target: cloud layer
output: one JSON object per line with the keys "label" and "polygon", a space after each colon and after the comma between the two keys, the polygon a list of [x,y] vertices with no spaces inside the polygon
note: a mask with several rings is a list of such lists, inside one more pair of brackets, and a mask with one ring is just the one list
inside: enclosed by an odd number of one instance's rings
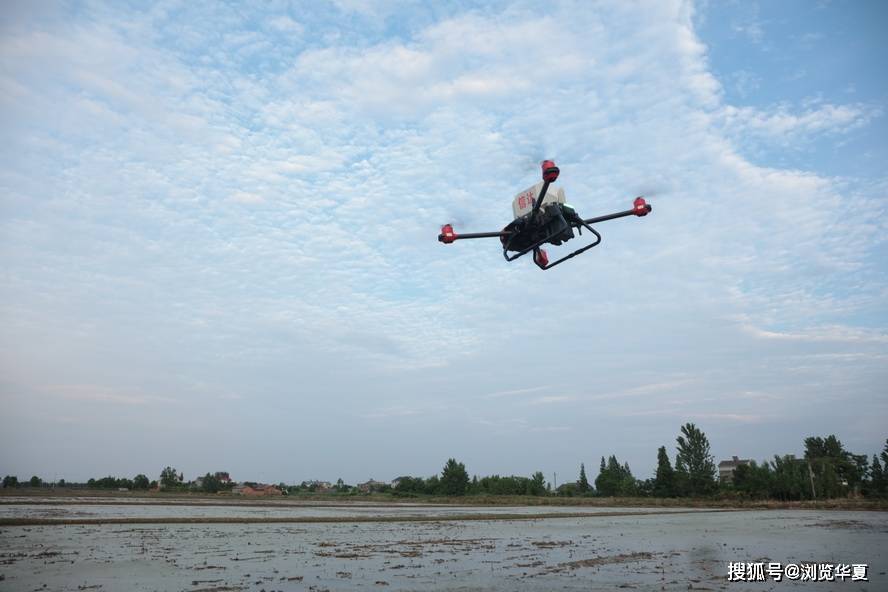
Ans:
{"label": "cloud layer", "polygon": [[[565,3],[540,16],[537,6],[517,4],[386,12],[338,3],[311,13],[280,3],[259,14],[200,3],[163,3],[143,12],[114,5],[17,12],[0,35],[2,315],[2,470],[78,477],[154,470],[171,463],[187,471],[230,470],[238,478],[278,480],[391,478],[394,472],[434,473],[449,455],[465,460],[472,472],[563,472],[615,452],[643,473],[654,465],[656,446],[672,443],[681,423],[694,420],[708,432],[718,455],[796,452],[804,436],[828,431],[867,451],[884,438],[886,372],[885,183],[833,177],[756,160],[758,146],[839,141],[844,131],[882,118],[883,106],[871,102],[732,106],[714,75],[689,2],[653,2],[642,10],[624,3]],[[537,180],[536,160],[556,157],[569,201],[587,216],[625,209],[639,192],[652,193],[652,216],[603,224],[604,244],[593,252],[543,275],[525,260],[507,266],[493,243],[436,244],[439,224],[456,221],[459,230],[496,230],[508,222],[511,195]],[[28,445],[28,433],[52,425],[46,445]]]}

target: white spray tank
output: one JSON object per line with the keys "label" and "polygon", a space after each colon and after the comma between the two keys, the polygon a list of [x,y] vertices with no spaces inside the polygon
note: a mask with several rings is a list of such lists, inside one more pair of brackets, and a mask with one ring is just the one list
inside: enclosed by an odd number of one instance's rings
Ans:
{"label": "white spray tank", "polygon": [[[514,218],[522,217],[530,213],[533,209],[533,205],[538,197],[544,183],[540,182],[515,195],[512,206]],[[551,203],[566,204],[566,199],[564,189],[550,184],[541,206]]]}

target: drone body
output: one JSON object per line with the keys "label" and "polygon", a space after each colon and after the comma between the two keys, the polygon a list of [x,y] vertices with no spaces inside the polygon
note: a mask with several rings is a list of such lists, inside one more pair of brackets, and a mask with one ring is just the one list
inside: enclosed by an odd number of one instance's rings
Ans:
{"label": "drone body", "polygon": [[[560,171],[550,159],[542,162],[543,181],[519,193],[513,200],[513,210],[514,220],[499,232],[456,234],[450,224],[444,225],[438,237],[439,242],[448,244],[461,239],[500,237],[503,248],[503,256],[508,261],[512,261],[532,251],[535,264],[543,270],[549,269],[598,245],[601,241],[601,235],[590,226],[596,223],[627,216],[645,216],[653,208],[641,197],[636,198],[632,209],[585,220],[566,202],[563,189],[559,188],[549,192],[550,186],[558,177]],[[574,227],[581,234],[584,227],[596,238],[592,242],[551,263],[545,250],[541,248],[544,243],[559,245],[574,238]]]}

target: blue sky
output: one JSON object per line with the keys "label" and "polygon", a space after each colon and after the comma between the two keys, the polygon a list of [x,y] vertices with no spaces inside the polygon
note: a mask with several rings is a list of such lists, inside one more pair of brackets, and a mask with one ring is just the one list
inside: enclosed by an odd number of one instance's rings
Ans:
{"label": "blue sky", "polygon": [[[345,0],[326,3],[271,2],[257,6],[199,2],[10,4],[0,30],[0,315],[0,473],[74,480],[103,475],[157,474],[170,463],[190,476],[227,469],[234,478],[270,481],[390,479],[400,474],[432,475],[453,455],[474,474],[558,473],[559,482],[577,477],[580,462],[595,468],[600,456],[615,454],[643,478],[652,474],[659,445],[673,450],[680,425],[692,420],[708,434],[716,457],[800,453],[803,437],[835,433],[855,452],[873,454],[885,443],[888,344],[886,259],[886,43],[876,34],[887,13],[881,3],[552,2],[544,12],[534,3],[371,3]],[[493,241],[440,245],[434,238],[445,221],[464,231],[495,230],[509,221],[511,196],[538,180],[540,159],[555,158],[568,199],[585,217],[626,209],[640,192],[651,197],[653,215],[601,224],[602,246],[545,274],[524,260],[506,265]]]}

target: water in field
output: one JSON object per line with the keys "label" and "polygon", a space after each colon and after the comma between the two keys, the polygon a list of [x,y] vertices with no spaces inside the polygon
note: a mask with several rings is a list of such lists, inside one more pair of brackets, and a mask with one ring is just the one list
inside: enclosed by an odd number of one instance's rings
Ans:
{"label": "water in field", "polygon": [[[280,518],[340,518],[378,516],[388,517],[405,516],[422,516],[426,517],[483,514],[511,514],[605,513],[626,512],[626,508],[614,507],[564,506],[464,506],[407,503],[338,502],[297,502],[265,500],[229,502],[225,503],[197,500],[180,503],[173,501],[146,502],[123,498],[69,498],[62,502],[49,498],[19,497],[5,497],[0,504],[0,519],[21,517],[71,519],[130,518]],[[681,512],[694,511],[680,508],[635,508],[634,511]]]}
{"label": "water in field", "polygon": [[[602,511],[592,517],[568,518],[557,516],[580,508],[523,508],[533,514],[548,512],[552,517],[530,520],[450,521],[447,516],[502,510],[514,515],[516,508],[431,507],[364,504],[345,508],[316,506],[263,509],[268,512],[339,512],[345,522],[316,524],[89,525],[4,527],[0,530],[0,590],[123,590],[254,591],[441,590],[451,591],[572,590],[779,590],[784,588],[847,591],[888,589],[888,513],[868,512],[778,510],[642,514],[615,516]],[[868,564],[867,581],[729,583],[728,562],[752,562]],[[63,504],[19,507],[18,516],[80,516],[98,511],[148,516],[191,515],[208,510],[213,516],[233,517],[264,508],[173,506],[106,506]],[[440,519],[432,522],[348,523],[349,515],[395,516],[402,512],[432,515]],[[8,517],[14,505],[1,508]]]}

